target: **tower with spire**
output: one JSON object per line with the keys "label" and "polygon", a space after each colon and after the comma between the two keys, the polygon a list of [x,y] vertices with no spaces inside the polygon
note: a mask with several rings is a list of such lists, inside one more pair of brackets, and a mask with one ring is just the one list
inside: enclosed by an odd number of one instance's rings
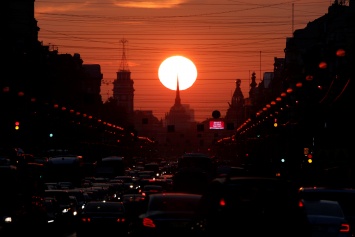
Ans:
{"label": "tower with spire", "polygon": [[181,105],[181,101],[179,87],[179,82],[177,77],[177,85],[176,89],[177,87],[176,92],[175,105]]}
{"label": "tower with spire", "polygon": [[170,110],[165,116],[165,126],[173,126],[175,131],[190,129],[192,121],[193,123],[194,121],[194,110],[189,108],[191,107],[187,104],[182,104],[181,101],[179,86],[179,80],[177,76],[177,81],[176,92],[175,101],[174,105],[170,108]]}
{"label": "tower with spire", "polygon": [[117,79],[114,80],[113,85],[113,97],[117,102],[118,107],[123,110],[121,111],[126,114],[128,122],[133,123],[134,109],[134,92],[135,90],[133,86],[134,82],[131,78],[131,73],[129,69],[125,51],[126,51],[125,45],[128,41],[124,38],[120,41],[122,44],[122,57],[119,70],[117,72]]}
{"label": "tower with spire", "polygon": [[229,105],[225,118],[228,124],[233,124],[234,128],[238,127],[242,122],[244,119],[243,106],[244,108],[244,96],[241,90],[241,81],[242,80],[238,79],[234,82],[236,83],[236,87],[230,102]]}

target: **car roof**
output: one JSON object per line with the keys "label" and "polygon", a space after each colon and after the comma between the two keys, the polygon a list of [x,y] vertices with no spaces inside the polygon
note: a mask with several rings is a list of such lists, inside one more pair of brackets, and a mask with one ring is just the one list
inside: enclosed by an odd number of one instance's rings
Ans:
{"label": "car roof", "polygon": [[124,205],[122,202],[110,201],[102,202],[104,201],[90,201],[85,205],[85,209],[90,211],[97,210],[106,211],[111,210],[124,211]]}
{"label": "car roof", "polygon": [[197,153],[192,152],[188,153],[184,153],[181,157],[203,157],[210,158],[207,154],[201,153]]}
{"label": "car roof", "polygon": [[101,201],[94,200],[90,201],[86,204],[91,205],[124,205],[120,202],[112,201]]}
{"label": "car roof", "polygon": [[348,188],[330,187],[300,187],[299,191],[302,192],[331,192],[338,193],[342,192],[343,193],[355,193],[355,189],[353,188]]}
{"label": "car roof", "polygon": [[274,177],[258,176],[221,176],[223,177],[218,177],[213,180],[214,183],[229,184],[236,184],[251,183],[251,182],[256,184],[257,183],[264,184],[265,182],[269,183],[282,184],[293,184],[289,181],[281,178]]}
{"label": "car roof", "polygon": [[176,212],[181,212],[189,210],[190,211],[194,209],[192,208],[197,208],[198,204],[201,199],[202,195],[198,194],[188,193],[154,193],[149,195],[148,199],[149,199],[148,207],[147,211],[150,212],[161,211]]}
{"label": "car roof", "polygon": [[152,184],[148,184],[144,185],[143,189],[152,188],[162,189],[164,187],[162,185]]}
{"label": "car roof", "polygon": [[162,193],[152,194],[152,196],[159,196],[174,197],[185,197],[189,196],[193,197],[193,196],[197,197],[198,196],[202,196],[199,194],[190,193],[176,192],[166,192]]}
{"label": "car roof", "polygon": [[48,163],[51,164],[71,164],[75,163],[79,161],[79,157],[77,156],[55,156],[57,157],[53,157],[49,158]]}

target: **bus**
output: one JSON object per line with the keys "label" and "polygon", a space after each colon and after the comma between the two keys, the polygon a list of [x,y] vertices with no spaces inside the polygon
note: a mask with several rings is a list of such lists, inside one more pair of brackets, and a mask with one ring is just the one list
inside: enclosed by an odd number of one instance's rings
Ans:
{"label": "bus", "polygon": [[81,185],[81,181],[83,177],[83,162],[81,156],[70,155],[50,157],[45,165],[45,171],[44,178],[45,182],[71,182],[74,186],[78,187]]}

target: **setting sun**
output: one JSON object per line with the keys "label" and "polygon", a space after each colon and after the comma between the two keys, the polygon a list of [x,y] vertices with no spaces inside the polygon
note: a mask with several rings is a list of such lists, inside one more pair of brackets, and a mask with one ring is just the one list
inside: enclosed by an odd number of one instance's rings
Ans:
{"label": "setting sun", "polygon": [[179,90],[183,90],[187,89],[193,85],[196,80],[197,76],[197,70],[195,64],[189,59],[185,57],[181,56],[173,56],[164,60],[161,64],[158,71],[158,75],[159,79],[163,85],[167,88],[172,90],[176,90],[177,84],[177,78],[179,83]]}

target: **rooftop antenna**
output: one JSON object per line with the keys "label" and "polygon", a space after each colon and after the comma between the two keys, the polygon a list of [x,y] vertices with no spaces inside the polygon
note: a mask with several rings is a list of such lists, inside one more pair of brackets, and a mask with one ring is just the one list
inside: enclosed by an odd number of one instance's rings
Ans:
{"label": "rooftop antenna", "polygon": [[125,45],[128,41],[124,38],[119,41],[122,43],[122,57],[120,67],[120,71],[129,71],[128,65],[126,57],[125,49]]}

